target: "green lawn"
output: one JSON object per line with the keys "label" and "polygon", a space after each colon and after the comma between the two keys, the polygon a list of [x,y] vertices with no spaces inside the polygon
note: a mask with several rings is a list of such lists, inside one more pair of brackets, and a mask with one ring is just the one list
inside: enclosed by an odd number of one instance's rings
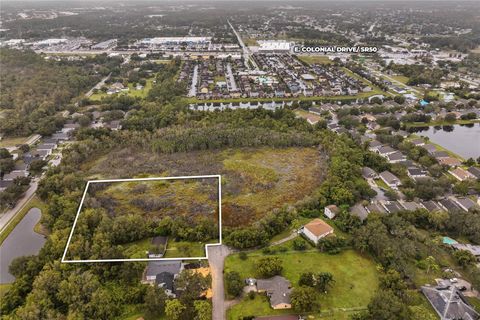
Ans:
{"label": "green lawn", "polygon": [[206,257],[205,247],[205,243],[196,242],[180,241],[168,241],[166,252],[164,258],[188,257]]}
{"label": "green lawn", "polygon": [[246,297],[239,303],[230,308],[227,312],[227,320],[237,320],[241,319],[246,316],[269,315],[275,315],[294,314],[293,310],[273,310],[270,306],[269,302],[266,296],[261,294],[257,294],[253,300]]}
{"label": "green lawn", "polygon": [[332,59],[331,61],[328,56],[324,55],[300,55],[302,56],[297,56],[299,60],[303,61],[309,64],[330,64],[332,63]]}
{"label": "green lawn", "polygon": [[401,75],[397,75],[395,76],[391,76],[391,78],[400,82],[404,84],[406,84],[408,82],[409,78],[405,76]]}
{"label": "green lawn", "polygon": [[375,183],[376,183],[378,187],[383,188],[386,190],[390,190],[391,189],[383,180],[379,179],[375,179]]}
{"label": "green lawn", "polygon": [[245,37],[244,39],[242,36],[242,39],[245,45],[248,46],[257,46],[259,45],[256,39],[252,38]]}
{"label": "green lawn", "polygon": [[[120,95],[123,94],[134,97],[145,98],[147,95],[152,86],[152,84],[154,79],[153,77],[146,80],[146,84],[143,89],[139,90],[138,90],[134,87],[132,83],[129,83],[128,86],[129,90],[127,92],[119,93]],[[99,101],[109,96],[108,94],[100,91],[97,93],[95,93],[90,96],[90,100]]]}
{"label": "green lawn", "polygon": [[[374,262],[367,257],[361,255],[353,250],[346,250],[336,255],[331,255],[319,252],[315,248],[304,252],[290,250],[286,252],[272,255],[280,258],[283,262],[283,270],[282,275],[289,279],[294,287],[298,285],[300,274],[304,272],[331,272],[336,282],[328,294],[318,296],[322,312],[338,312],[340,308],[365,308],[368,304],[378,286],[378,273]],[[265,256],[259,250],[248,254],[247,260],[241,260],[236,253],[228,257],[225,262],[225,272],[234,271],[238,272],[242,278],[257,277],[254,265],[257,260]],[[232,308],[229,312],[229,319],[236,319],[237,315],[244,310],[258,312],[257,316],[262,315],[274,314],[272,310],[258,299],[253,303],[249,301],[244,304],[249,306],[242,309],[242,303]],[[245,316],[250,314],[244,313]]]}
{"label": "green lawn", "polygon": [[5,138],[2,138],[0,141],[0,147],[11,147],[22,144],[25,144],[29,137],[9,137]]}
{"label": "green lawn", "polygon": [[[266,296],[262,294],[257,294],[253,300],[247,297],[246,297],[239,303],[227,310],[227,320],[239,320],[246,316],[257,315],[293,315],[297,314],[291,309],[281,310],[273,310],[270,306],[269,302]],[[353,310],[328,310],[317,313],[308,314],[308,319],[337,320],[349,320],[351,315],[352,315],[360,310],[360,309]]]}
{"label": "green lawn", "polygon": [[[205,243],[196,242],[180,241],[168,240],[165,258],[186,257],[205,257]],[[146,258],[146,251],[150,250],[151,246],[151,238],[147,238],[123,246],[125,255],[131,258]]]}
{"label": "green lawn", "polygon": [[152,238],[147,238],[142,240],[141,240],[131,243],[124,245],[124,254],[132,259],[137,258],[145,258],[146,256],[146,251],[150,250]]}
{"label": "green lawn", "polygon": [[[40,200],[37,196],[34,196],[11,221],[8,225],[2,232],[0,235],[0,244],[4,243],[3,242],[14,229],[17,225],[25,216],[31,208],[38,208],[42,211],[46,210],[46,206],[44,202]],[[44,233],[42,232],[38,232],[42,230],[37,223],[34,230],[39,233]]]}

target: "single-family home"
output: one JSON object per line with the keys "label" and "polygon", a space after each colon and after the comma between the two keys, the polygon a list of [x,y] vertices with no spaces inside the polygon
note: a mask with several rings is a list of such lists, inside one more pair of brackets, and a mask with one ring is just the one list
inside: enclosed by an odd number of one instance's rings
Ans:
{"label": "single-family home", "polygon": [[306,237],[316,244],[317,244],[319,240],[331,234],[333,234],[334,230],[331,226],[321,219],[318,218],[311,221],[302,227],[300,230]]}
{"label": "single-family home", "polygon": [[363,167],[362,170],[362,176],[366,179],[374,179],[378,178],[378,174],[372,169],[368,167]]}
{"label": "single-family home", "polygon": [[424,208],[430,212],[438,211],[442,211],[443,210],[442,207],[440,207],[438,203],[434,201],[430,200],[428,201],[422,201],[421,203]]}
{"label": "single-family home", "polygon": [[463,295],[454,285],[446,288],[442,287],[441,288],[429,286],[422,286],[421,290],[434,309],[437,313],[441,320],[456,320],[461,319],[476,320],[480,318],[480,314],[474,309]]}
{"label": "single-family home", "polygon": [[368,212],[366,209],[361,203],[358,203],[351,207],[349,211],[351,215],[357,216],[361,221],[364,221],[368,216]]}
{"label": "single-family home", "polygon": [[454,212],[462,210],[457,204],[450,199],[446,198],[447,199],[441,199],[438,203],[442,208],[444,210],[448,212]]}
{"label": "single-family home", "polygon": [[333,219],[339,212],[339,208],[335,205],[329,205],[324,208],[324,213],[328,218]]}
{"label": "single-family home", "polygon": [[427,172],[418,167],[414,166],[407,168],[407,174],[411,179],[415,180],[419,178],[426,178],[427,176]]}
{"label": "single-family home", "polygon": [[414,139],[410,141],[410,142],[416,146],[423,146],[425,145],[425,141],[422,139]]}
{"label": "single-family home", "polygon": [[383,145],[382,143],[376,140],[374,140],[369,142],[369,150],[373,152],[377,152],[378,148],[382,147]]}
{"label": "single-family home", "polygon": [[291,308],[291,304],[290,295],[292,290],[290,282],[285,278],[281,276],[275,276],[268,279],[258,279],[256,284],[258,292],[264,292],[267,296],[269,298],[270,304],[273,309],[287,309]]}
{"label": "single-family home", "polygon": [[472,200],[470,198],[464,197],[453,197],[453,196],[449,198],[458,206],[462,209],[466,211],[468,211],[477,204]]}
{"label": "single-family home", "polygon": [[371,202],[373,203],[368,204],[366,208],[364,209],[366,209],[368,213],[376,212],[377,213],[385,213],[387,212],[381,204],[376,202]]}
{"label": "single-family home", "polygon": [[388,171],[383,171],[379,176],[381,180],[385,182],[386,185],[393,189],[398,189],[398,186],[402,185],[400,179],[390,172]]}
{"label": "single-family home", "polygon": [[462,164],[460,160],[449,156],[447,157],[436,158],[440,164],[452,167],[456,167],[461,165]]}
{"label": "single-family home", "polygon": [[388,162],[393,163],[397,163],[405,161],[407,159],[405,155],[398,151],[395,151],[395,152],[388,154],[385,156],[388,161]]}
{"label": "single-family home", "polygon": [[394,149],[389,146],[379,146],[381,147],[377,148],[376,152],[382,156],[385,157],[390,154],[397,152],[398,151]]}
{"label": "single-family home", "polygon": [[156,285],[164,288],[167,295],[171,296],[175,296],[174,287],[174,280],[183,269],[184,268],[183,264],[181,260],[170,260],[168,261],[150,261],[147,266],[144,272],[142,282],[146,284]]}
{"label": "single-family home", "polygon": [[475,176],[476,179],[480,179],[480,168],[478,167],[469,167],[467,170],[468,172],[474,176]]}
{"label": "single-family home", "polygon": [[404,210],[404,209],[400,204],[399,202],[395,201],[382,201],[381,203],[385,210],[389,213],[394,213],[399,212]]}
{"label": "single-family home", "polygon": [[3,178],[3,180],[8,181],[12,181],[17,178],[21,177],[25,177],[29,175],[28,174],[27,171],[23,170],[19,170],[17,171],[13,171],[4,175]]}
{"label": "single-family home", "polygon": [[464,181],[470,179],[475,179],[476,177],[472,174],[469,172],[463,169],[464,168],[457,167],[457,168],[449,170],[449,173],[453,176],[458,180],[460,181]]}

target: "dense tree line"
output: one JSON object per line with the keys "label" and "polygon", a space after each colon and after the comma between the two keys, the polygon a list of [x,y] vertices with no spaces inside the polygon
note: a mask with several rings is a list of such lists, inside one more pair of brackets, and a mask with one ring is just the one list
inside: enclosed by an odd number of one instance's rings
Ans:
{"label": "dense tree line", "polygon": [[446,75],[446,71],[439,68],[430,68],[424,65],[414,65],[416,64],[408,65],[400,65],[392,63],[386,67],[396,73],[400,73],[410,78],[406,84],[411,85],[429,84],[433,86],[439,86],[442,77]]}
{"label": "dense tree line", "polygon": [[[0,132],[9,135],[28,135],[32,133],[38,133],[44,135],[48,135],[54,132],[62,126],[65,120],[58,112],[66,109],[67,105],[71,103],[72,99],[87,91],[99,80],[103,69],[105,73],[117,64],[119,60],[112,60],[106,57],[102,58],[88,58],[80,63],[76,62],[47,60],[31,51],[23,51],[7,49],[0,49],[0,84],[2,88],[0,95],[0,110],[5,108],[6,114],[0,123]],[[109,65],[110,60],[114,63]]]}

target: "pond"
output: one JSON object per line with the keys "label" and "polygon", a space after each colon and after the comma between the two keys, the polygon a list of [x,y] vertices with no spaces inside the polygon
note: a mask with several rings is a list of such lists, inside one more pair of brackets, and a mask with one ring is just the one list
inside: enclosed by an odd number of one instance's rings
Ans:
{"label": "pond", "polygon": [[477,159],[480,155],[480,123],[475,124],[455,125],[451,125],[428,127],[420,127],[410,128],[409,132],[416,132],[418,135],[428,137],[433,142],[449,150],[466,159],[470,158]]}
{"label": "pond", "polygon": [[15,277],[8,272],[8,268],[13,259],[21,256],[36,255],[43,246],[46,240],[44,236],[34,232],[34,226],[39,222],[41,215],[40,209],[36,208],[32,208],[25,216],[0,246],[0,282],[1,284],[14,282]]}

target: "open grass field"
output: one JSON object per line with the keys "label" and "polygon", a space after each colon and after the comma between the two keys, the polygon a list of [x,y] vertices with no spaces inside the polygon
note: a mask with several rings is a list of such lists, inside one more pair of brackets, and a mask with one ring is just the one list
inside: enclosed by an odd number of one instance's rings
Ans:
{"label": "open grass field", "polygon": [[242,39],[245,45],[248,46],[257,46],[259,45],[256,39],[252,38],[247,37],[249,36],[243,37],[242,35]]}
{"label": "open grass field", "polygon": [[26,143],[29,137],[10,137],[6,138],[2,138],[0,141],[0,148],[7,147],[12,147]]}
{"label": "open grass field", "polygon": [[[290,281],[293,287],[298,286],[298,282],[301,272],[331,272],[336,282],[327,294],[320,295],[319,300],[323,314],[317,313],[315,317],[325,319],[325,316],[331,317],[335,313],[334,319],[348,319],[340,309],[352,310],[360,310],[366,307],[378,286],[378,273],[374,262],[370,259],[361,255],[353,250],[347,250],[335,255],[331,255],[319,252],[315,249],[311,249],[301,252],[290,249],[288,251],[272,255],[281,258],[283,265],[282,275]],[[267,315],[279,313],[288,314],[293,312],[291,310],[273,311],[266,300],[262,301],[262,297],[257,297],[254,302],[244,301],[230,309],[228,313],[228,319],[238,319],[238,315]],[[254,265],[257,260],[265,256],[259,251],[249,253],[247,260],[241,260],[237,254],[227,257],[225,264],[225,272],[234,271],[238,272],[242,278],[257,277]],[[281,245],[288,247],[288,243]]]}
{"label": "open grass field", "polygon": [[[261,148],[259,149],[229,149],[224,151],[179,153],[171,155],[133,152],[125,149],[113,152],[86,165],[81,169],[89,172],[91,178],[139,177],[140,175],[159,176],[170,176],[216,174],[222,174],[222,224],[228,226],[238,226],[248,224],[275,208],[281,207],[285,204],[292,204],[311,194],[321,184],[324,168],[322,156],[316,148],[289,148],[281,149]],[[187,202],[197,199],[202,203],[208,202],[205,197],[201,198],[195,187],[188,188],[183,185],[182,190]],[[128,203],[125,208],[136,210]],[[111,195],[120,201],[127,201],[118,198],[118,195]]]}
{"label": "open grass field", "polygon": [[327,55],[301,55],[297,56],[299,60],[303,61],[309,64],[331,64],[332,62]]}
{"label": "open grass field", "polygon": [[405,76],[401,75],[395,75],[397,76],[392,76],[391,78],[400,82],[404,84],[406,84],[408,82],[409,78]]}
{"label": "open grass field", "polygon": [[[153,77],[146,80],[146,85],[141,90],[137,90],[130,82],[128,85],[129,90],[126,92],[120,93],[116,95],[121,95],[123,94],[134,97],[145,98],[147,95],[152,86],[152,84],[154,79]],[[110,96],[106,93],[102,92],[97,92],[99,93],[95,93],[90,96],[90,100],[97,101],[98,101]]]}

